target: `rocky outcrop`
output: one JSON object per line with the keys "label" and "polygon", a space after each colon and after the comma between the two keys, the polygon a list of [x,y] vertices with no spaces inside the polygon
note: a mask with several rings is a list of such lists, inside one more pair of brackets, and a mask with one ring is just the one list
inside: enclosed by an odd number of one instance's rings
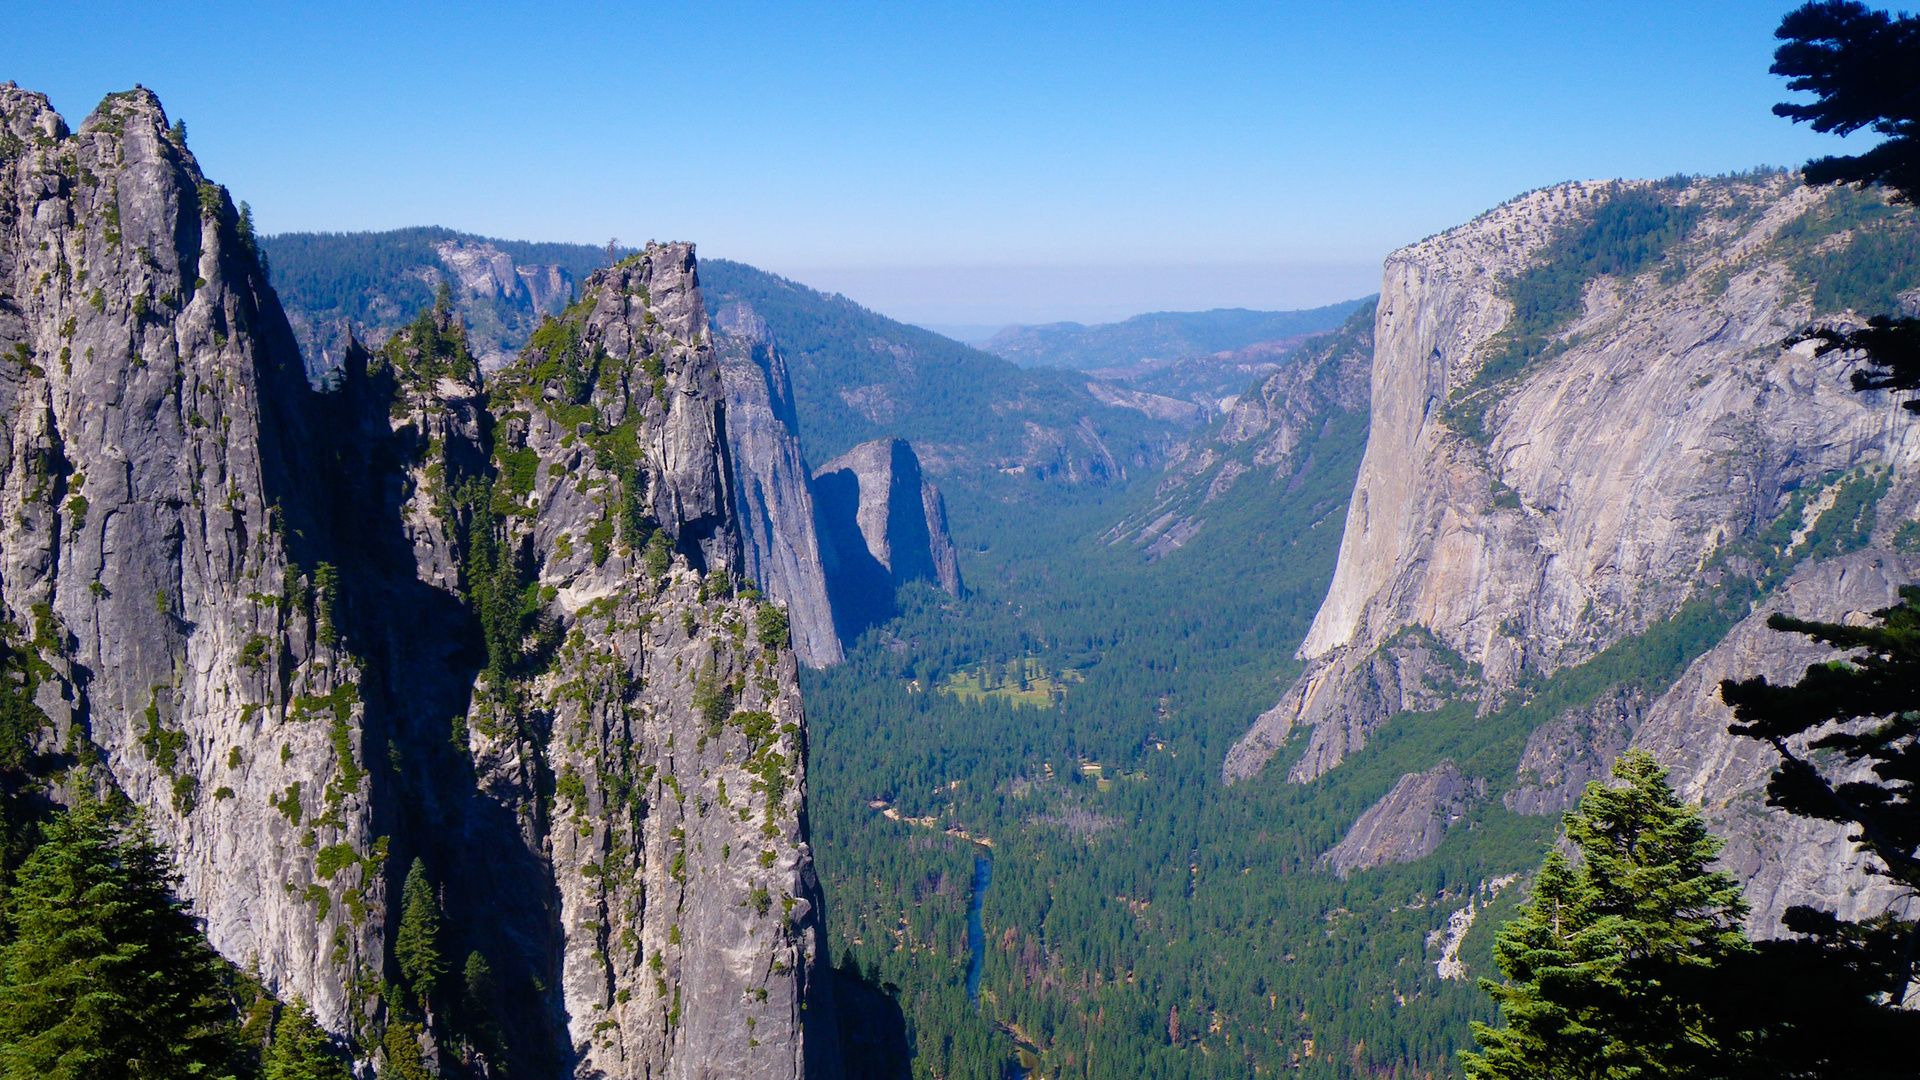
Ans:
{"label": "rocky outcrop", "polygon": [[[356,1019],[355,972],[381,961],[387,887],[373,802],[358,661],[341,647],[330,617],[338,588],[319,579],[325,524],[302,494],[320,488],[301,358],[224,190],[207,182],[149,91],[111,95],[73,132],[43,98],[5,84],[0,92],[0,431],[4,433],[0,591],[9,624],[31,630],[55,676],[42,682],[38,702],[53,722],[42,749],[131,796],[178,858],[181,881],[215,947],[284,993],[303,995],[336,1031]],[[352,865],[335,872],[325,910],[308,893],[327,889],[317,858],[340,844],[356,853]]]}
{"label": "rocky outcrop", "polygon": [[795,650],[802,662],[819,669],[839,662],[845,657],[835,626],[815,526],[816,517],[808,470],[802,456],[786,363],[763,320],[747,305],[735,303],[722,308],[714,320],[721,331],[716,343],[726,393],[728,441],[737,475],[736,498],[745,547],[745,573],[788,610]]}
{"label": "rocky outcrop", "polygon": [[[1731,710],[1718,698],[1721,680],[1764,675],[1776,683],[1796,682],[1809,665],[1837,658],[1835,651],[1799,635],[1773,631],[1764,622],[1776,610],[1803,619],[1856,622],[1898,602],[1898,588],[1920,576],[1920,558],[1868,550],[1804,567],[1711,650],[1693,662],[1682,677],[1650,707],[1632,742],[1672,768],[1669,779],[1683,799],[1702,806],[1715,833],[1728,841],[1719,863],[1740,879],[1751,906],[1749,929],[1764,936],[1778,932],[1779,919],[1789,905],[1810,905],[1853,920],[1912,903],[1902,889],[1885,878],[1863,873],[1866,862],[1847,838],[1849,827],[1792,816],[1766,804],[1765,788],[1778,758],[1767,744],[1730,734]],[[1872,779],[1864,772],[1848,779]]]}
{"label": "rocky outcrop", "polygon": [[1443,842],[1447,829],[1467,815],[1473,801],[1486,795],[1486,781],[1468,778],[1450,761],[1444,761],[1428,771],[1403,775],[1390,792],[1366,810],[1339,843],[1320,857],[1319,864],[1344,878],[1354,871],[1388,864],[1411,862],[1433,853]]}
{"label": "rocky outcrop", "polygon": [[[182,886],[215,947],[283,997],[304,997],[332,1031],[360,1039],[413,1014],[440,1069],[457,1075],[838,1076],[837,1019],[820,960],[819,897],[804,820],[806,734],[784,614],[737,584],[745,559],[720,368],[712,350],[690,245],[652,246],[583,283],[582,299],[485,388],[463,326],[443,307],[370,351],[351,348],[329,393],[310,389],[292,334],[226,193],[206,180],[149,92],[111,96],[73,133],[38,95],[0,88],[0,595],[6,620],[47,665],[36,699],[51,721],[37,748],[67,784],[117,787],[142,806],[179,861]],[[418,864],[445,908],[441,954],[489,969],[499,996],[477,1015],[416,998],[389,957],[400,880]]]}
{"label": "rocky outcrop", "polygon": [[1590,781],[1608,781],[1611,763],[1629,747],[1651,702],[1644,686],[1631,685],[1613,688],[1592,705],[1567,712],[1535,728],[1529,736],[1518,767],[1515,785],[1502,796],[1506,807],[1519,813],[1539,815],[1558,814],[1575,807]]}
{"label": "rocky outcrop", "polygon": [[1253,775],[1298,728],[1312,728],[1306,751],[1288,767],[1291,778],[1306,781],[1334,767],[1397,707],[1372,690],[1371,659],[1406,626],[1423,626],[1482,671],[1477,700],[1487,707],[1527,680],[1568,667],[1672,614],[1703,587],[1708,559],[1780,518],[1796,489],[1817,490],[1833,476],[1865,463],[1909,463],[1920,450],[1920,437],[1886,395],[1859,395],[1848,386],[1846,364],[1782,342],[1815,313],[1792,261],[1795,244],[1816,243],[1831,200],[1850,196],[1777,176],[1696,182],[1661,194],[1695,223],[1663,261],[1629,277],[1595,276],[1584,285],[1580,312],[1520,369],[1486,368],[1511,343],[1509,282],[1582,222],[1633,185],[1573,184],[1535,192],[1387,259],[1376,325],[1370,438],[1348,513],[1338,570],[1300,653],[1308,668],[1230,753],[1222,770],[1229,781]]}
{"label": "rocky outcrop", "polygon": [[912,446],[903,439],[882,439],[860,445],[816,470],[813,480],[814,498],[828,583],[841,633],[849,637],[892,612],[894,590],[910,581],[927,581],[956,596],[962,588],[953,544],[947,528],[944,502],[936,486],[924,479]]}
{"label": "rocky outcrop", "polygon": [[[1627,746],[1646,747],[1669,766],[1681,796],[1704,807],[1753,906],[1752,932],[1775,934],[1785,907],[1807,903],[1852,916],[1886,909],[1895,894],[1867,876],[1843,829],[1787,816],[1764,805],[1772,754],[1763,744],[1729,735],[1719,680],[1762,673],[1788,681],[1829,652],[1763,626],[1772,609],[1818,618],[1852,618],[1889,604],[1917,568],[1889,551],[1895,526],[1920,512],[1920,430],[1888,395],[1853,392],[1848,367],[1785,340],[1818,313],[1807,288],[1809,251],[1832,260],[1849,251],[1842,191],[1808,189],[1782,175],[1665,186],[1570,185],[1534,193],[1388,259],[1376,327],[1370,439],[1347,515],[1338,570],[1299,655],[1308,667],[1225,758],[1228,781],[1253,775],[1310,728],[1288,777],[1305,782],[1337,767],[1391,717],[1412,725],[1449,700],[1505,725],[1525,716],[1532,727],[1513,775],[1483,777],[1512,811],[1549,815],[1569,808]],[[1630,275],[1589,277],[1570,320],[1517,355],[1511,291],[1520,275],[1568,258],[1566,241],[1614,200],[1634,191],[1688,225],[1667,252]],[[1328,866],[1355,866],[1358,851],[1418,852],[1431,841],[1431,820],[1405,808],[1432,772],[1410,775],[1328,857]],[[1546,712],[1539,694],[1588,684],[1573,706]]]}

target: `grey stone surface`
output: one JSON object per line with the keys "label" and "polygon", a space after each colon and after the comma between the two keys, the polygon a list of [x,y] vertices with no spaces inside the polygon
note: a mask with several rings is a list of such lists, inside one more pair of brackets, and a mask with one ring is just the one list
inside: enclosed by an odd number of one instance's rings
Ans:
{"label": "grey stone surface", "polygon": [[[1779,919],[1789,905],[1811,905],[1851,919],[1871,916],[1894,906],[1912,910],[1912,899],[1887,879],[1863,872],[1869,862],[1850,844],[1847,826],[1795,817],[1766,804],[1765,787],[1779,756],[1764,743],[1730,734],[1731,710],[1718,698],[1720,680],[1764,675],[1776,683],[1796,681],[1809,665],[1834,659],[1838,653],[1803,636],[1773,631],[1764,622],[1776,610],[1805,620],[1860,621],[1898,601],[1897,589],[1920,576],[1920,560],[1879,550],[1868,550],[1802,567],[1775,595],[1735,627],[1719,645],[1695,661],[1665,694],[1652,703],[1632,742],[1672,768],[1669,779],[1683,799],[1702,806],[1715,833],[1728,841],[1719,863],[1740,879],[1752,908],[1748,928],[1767,937],[1779,932]],[[1844,779],[1871,779],[1862,769]]]}
{"label": "grey stone surface", "polygon": [[[1808,295],[1769,244],[1781,228],[1822,206],[1831,193],[1775,177],[1738,182],[1696,181],[1677,196],[1702,204],[1701,223],[1680,252],[1685,276],[1600,277],[1587,286],[1584,313],[1568,328],[1563,347],[1516,381],[1474,400],[1484,437],[1469,437],[1459,398],[1472,388],[1512,310],[1501,283],[1534,256],[1561,225],[1589,211],[1609,190],[1605,184],[1573,184],[1535,191],[1387,259],[1376,323],[1370,437],[1348,512],[1336,576],[1299,653],[1308,668],[1228,755],[1226,778],[1252,776],[1299,727],[1313,730],[1306,751],[1289,769],[1296,781],[1321,775],[1362,744],[1383,714],[1365,705],[1368,659],[1406,626],[1422,625],[1484,672],[1481,702],[1491,703],[1522,682],[1588,659],[1607,646],[1673,613],[1702,586],[1701,567],[1717,549],[1772,522],[1791,490],[1865,463],[1902,466],[1920,456],[1920,436],[1889,395],[1852,392],[1846,361],[1782,343],[1814,314]],[[1719,213],[1742,199],[1756,213]]]}
{"label": "grey stone surface", "polygon": [[[381,956],[386,879],[358,864],[335,875],[327,912],[308,899],[317,852],[339,843],[369,853],[377,829],[370,785],[355,776],[366,756],[358,661],[323,636],[315,606],[287,601],[314,588],[321,522],[302,496],[320,485],[308,450],[315,440],[301,360],[268,284],[236,230],[232,204],[171,135],[158,101],[146,90],[111,96],[71,134],[43,96],[0,86],[0,427],[6,465],[0,484],[0,595],[8,622],[27,628],[44,622],[56,679],[40,697],[58,727],[47,740],[148,810],[155,832],[175,853],[183,885],[216,948],[281,992],[305,996],[331,1028],[350,1024],[352,972]],[[358,919],[338,895],[351,891],[370,914]]]}
{"label": "grey stone surface", "polygon": [[828,586],[843,639],[890,613],[895,588],[910,581],[928,581],[956,597],[963,588],[940,492],[924,478],[914,449],[905,439],[889,438],[862,444],[815,470],[813,492]]}
{"label": "grey stone surface", "polygon": [[1450,760],[1424,772],[1404,774],[1389,792],[1364,812],[1338,844],[1320,857],[1319,864],[1344,878],[1355,871],[1393,863],[1411,862],[1434,853],[1443,841],[1448,828],[1466,815],[1474,801],[1485,796],[1486,780],[1466,777]]}
{"label": "grey stone surface", "polygon": [[[501,984],[511,1060],[464,1066],[525,1076],[837,1077],[836,1008],[820,958],[819,893],[804,825],[806,736],[792,649],[758,631],[760,603],[723,586],[746,557],[724,428],[725,402],[689,245],[656,245],[585,282],[580,340],[601,367],[583,402],[562,401],[509,370],[491,402],[471,371],[432,370],[349,346],[334,390],[309,387],[293,335],[221,189],[207,182],[148,91],[112,96],[73,133],[38,95],[5,85],[0,95],[0,603],[54,669],[39,698],[55,722],[39,749],[71,760],[62,789],[117,786],[147,811],[214,946],[283,997],[304,997],[332,1031],[354,1034],[378,1019],[397,884],[417,857],[444,897],[449,954],[484,953]],[[489,529],[449,488],[504,464],[490,504],[505,523],[490,539],[537,580],[537,627],[513,670],[490,670],[473,610],[476,531]],[[444,1009],[433,1013],[427,1041],[444,1062],[461,1057]],[[634,518],[670,541],[650,566]]]}
{"label": "grey stone surface", "polygon": [[[1690,184],[1677,197],[1702,204],[1700,224],[1678,252],[1686,273],[1595,279],[1561,348],[1497,391],[1478,397],[1484,434],[1470,437],[1461,404],[1511,312],[1500,285],[1555,233],[1605,195],[1605,185],[1575,184],[1535,192],[1388,258],[1376,325],[1369,445],[1349,508],[1336,577],[1300,652],[1308,667],[1229,753],[1222,773],[1230,780],[1253,775],[1306,727],[1311,734],[1288,776],[1306,782],[1336,767],[1392,715],[1432,708],[1404,692],[1409,685],[1432,687],[1434,648],[1423,660],[1406,655],[1406,632],[1417,629],[1467,662],[1474,677],[1443,694],[1486,709],[1705,597],[1739,567],[1713,564],[1787,512],[1794,490],[1810,496],[1801,535],[1834,496],[1833,477],[1869,466],[1890,477],[1869,550],[1799,567],[1781,590],[1669,686],[1622,687],[1533,731],[1506,803],[1521,813],[1564,811],[1626,746],[1644,746],[1670,767],[1681,796],[1700,804],[1728,846],[1722,862],[1744,881],[1755,933],[1773,933],[1786,906],[1805,902],[1850,915],[1885,909],[1893,895],[1864,874],[1843,829],[1792,818],[1764,806],[1771,751],[1727,733],[1718,680],[1758,673],[1789,679],[1826,653],[1763,627],[1773,607],[1822,618],[1853,617],[1886,605],[1917,568],[1885,550],[1894,527],[1920,512],[1920,428],[1890,395],[1853,392],[1849,365],[1784,341],[1818,313],[1771,241],[1782,228],[1822,206],[1832,193],[1778,177]],[[1368,814],[1369,844],[1410,851],[1427,831],[1418,818],[1390,827],[1387,801]],[[1742,199],[1751,213],[1719,212]]]}
{"label": "grey stone surface", "polygon": [[1535,729],[1529,737],[1517,769],[1517,784],[1502,797],[1507,808],[1520,813],[1539,815],[1558,814],[1575,807],[1589,782],[1608,780],[1611,763],[1628,748],[1651,702],[1648,692],[1638,685],[1614,688],[1593,705],[1561,715]]}
{"label": "grey stone surface", "polygon": [[734,302],[716,314],[716,352],[720,360],[727,405],[727,436],[738,481],[736,491],[747,575],[789,611],[795,649],[802,662],[819,669],[839,662],[845,657],[835,626],[820,554],[809,473],[802,455],[786,362],[763,321],[745,304]]}

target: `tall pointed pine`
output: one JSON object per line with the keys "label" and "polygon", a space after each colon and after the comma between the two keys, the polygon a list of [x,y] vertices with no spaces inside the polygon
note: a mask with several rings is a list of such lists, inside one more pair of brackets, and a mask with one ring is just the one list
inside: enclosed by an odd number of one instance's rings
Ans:
{"label": "tall pointed pine", "polygon": [[79,1080],[96,1077],[220,1077],[233,1075],[240,1061],[231,1006],[223,994],[220,961],[205,944],[187,907],[171,893],[171,875],[161,851],[137,821],[128,821],[101,803],[88,801],[54,820],[46,839],[21,866],[7,908],[13,937],[0,951],[0,1080]]}
{"label": "tall pointed pine", "polygon": [[1707,830],[1697,810],[1679,802],[1652,756],[1636,750],[1621,757],[1612,770],[1625,786],[1589,785],[1579,807],[1566,818],[1568,837],[1582,853],[1579,866],[1553,853],[1542,868],[1532,898],[1496,938],[1496,956],[1508,981],[1481,985],[1500,1004],[1505,1027],[1473,1026],[1482,1052],[1462,1054],[1465,1071],[1476,1080],[1517,1080],[1541,1077],[1706,1077],[1722,1075],[1744,1048],[1719,1042],[1709,1007],[1699,992],[1698,974],[1750,949],[1738,926],[1747,909],[1732,878],[1709,868],[1721,845]]}
{"label": "tall pointed pine", "polygon": [[273,1041],[265,1057],[262,1080],[352,1080],[352,1075],[340,1060],[332,1043],[304,1002],[296,1000],[281,1016],[274,1030]]}
{"label": "tall pointed pine", "polygon": [[422,860],[415,858],[403,885],[401,921],[396,935],[395,952],[403,977],[424,1008],[432,1000],[448,970],[447,962],[440,950],[440,910]]}

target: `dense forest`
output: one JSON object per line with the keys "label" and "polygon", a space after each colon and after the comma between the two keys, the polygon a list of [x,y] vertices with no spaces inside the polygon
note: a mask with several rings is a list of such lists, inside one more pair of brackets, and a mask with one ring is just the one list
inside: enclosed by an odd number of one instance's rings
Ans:
{"label": "dense forest", "polygon": [[[1473,896],[1488,906],[1458,947],[1469,976],[1497,976],[1494,931],[1516,912],[1561,823],[1503,807],[1528,735],[1542,723],[1616,693],[1658,694],[1804,561],[1864,547],[1891,478],[1883,468],[1832,475],[1790,497],[1772,525],[1724,548],[1704,573],[1721,586],[1582,664],[1524,682],[1506,703],[1482,715],[1467,701],[1393,719],[1336,770],[1310,784],[1287,784],[1278,770],[1229,788],[1216,779],[1224,750],[1298,669],[1289,658],[1326,589],[1365,432],[1361,420],[1329,423],[1302,455],[1314,468],[1280,483],[1249,474],[1213,504],[1202,535],[1158,561],[1102,537],[1155,496],[1144,484],[1108,492],[1057,487],[1010,503],[982,499],[951,518],[973,593],[959,601],[920,589],[902,600],[904,615],[858,642],[845,666],[813,675],[805,687],[815,729],[813,811],[836,954],[897,991],[915,1028],[919,1076],[990,1077],[1016,1067],[1037,1076],[1241,1076],[1293,1069],[1309,1076],[1452,1074],[1472,1021],[1491,1021],[1495,1006],[1470,981],[1434,977],[1447,919]],[[1671,183],[1613,190],[1592,215],[1561,231],[1508,289],[1529,305],[1506,341],[1550,340],[1595,274],[1658,271],[1699,216]],[[1337,876],[1318,859],[1400,777],[1446,759],[1491,782],[1488,795],[1428,859]],[[1772,253],[1797,272],[1813,258],[1845,265],[1848,240],[1874,268],[1857,279],[1885,279],[1862,222],[1907,222],[1878,195],[1842,193],[1830,211],[1778,240]],[[968,996],[967,913],[975,859],[992,864],[981,905],[985,958],[977,1001]],[[1543,346],[1526,343],[1514,369],[1482,384],[1493,388],[1537,359]]]}

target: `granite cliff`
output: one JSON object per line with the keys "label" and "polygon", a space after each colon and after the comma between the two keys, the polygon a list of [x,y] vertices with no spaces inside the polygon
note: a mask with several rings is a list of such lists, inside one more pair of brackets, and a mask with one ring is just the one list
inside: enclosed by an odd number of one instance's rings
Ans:
{"label": "granite cliff", "polygon": [[[307,999],[326,1026],[377,1061],[382,1033],[411,1020],[429,1063],[450,1075],[835,1077],[842,1063],[804,812],[806,734],[786,613],[743,582],[747,554],[722,383],[689,245],[652,245],[583,281],[579,301],[539,326],[522,356],[489,378],[450,308],[427,312],[371,350],[352,343],[328,391],[310,387],[293,334],[227,192],[208,181],[149,91],[112,95],[74,132],[38,94],[0,86],[0,501],[0,616],[44,663],[37,769],[49,798],[116,788],[142,807],[178,859],[182,885],[215,948],[283,998]],[[441,952],[469,963],[466,996],[434,992],[395,965],[399,883],[413,867],[428,877],[442,914]]]}
{"label": "granite cliff", "polygon": [[[1738,840],[1727,856],[1756,899],[1756,927],[1768,928],[1786,903],[1856,894],[1865,888],[1843,840],[1763,810],[1764,753],[1726,737],[1715,673],[1804,666],[1807,649],[1759,629],[1748,596],[1828,617],[1883,605],[1902,572],[1892,533],[1920,507],[1911,467],[1920,453],[1920,433],[1887,395],[1852,392],[1846,365],[1787,339],[1814,317],[1853,318],[1827,281],[1886,279],[1862,267],[1874,229],[1908,228],[1906,213],[1859,192],[1809,188],[1782,173],[1689,182],[1573,184],[1537,191],[1388,258],[1374,331],[1370,433],[1332,585],[1299,652],[1305,670],[1229,753],[1222,771],[1230,783],[1281,766],[1293,781],[1312,781],[1363,750],[1381,728],[1465,708],[1487,730],[1518,724],[1517,763],[1490,750],[1479,758],[1493,794],[1521,813],[1557,813],[1628,744],[1647,745],[1676,767],[1675,780]],[[1376,835],[1383,816],[1429,821],[1397,804],[1371,810],[1336,851],[1344,863],[1359,849],[1410,855],[1427,844],[1409,836],[1384,845]]]}
{"label": "granite cliff", "polygon": [[926,581],[957,597],[962,590],[957,559],[947,525],[944,501],[937,487],[924,478],[914,448],[904,439],[890,438],[864,443],[817,469],[813,481],[822,553],[836,619],[847,637],[891,614],[895,590],[911,581]]}
{"label": "granite cliff", "polygon": [[845,655],[836,629],[816,524],[815,502],[798,435],[799,427],[784,357],[764,321],[743,304],[723,307],[714,320],[721,331],[716,342],[726,393],[729,443],[739,478],[736,496],[744,536],[746,574],[773,598],[785,605],[792,621],[795,650],[802,662],[816,668],[838,663]]}

